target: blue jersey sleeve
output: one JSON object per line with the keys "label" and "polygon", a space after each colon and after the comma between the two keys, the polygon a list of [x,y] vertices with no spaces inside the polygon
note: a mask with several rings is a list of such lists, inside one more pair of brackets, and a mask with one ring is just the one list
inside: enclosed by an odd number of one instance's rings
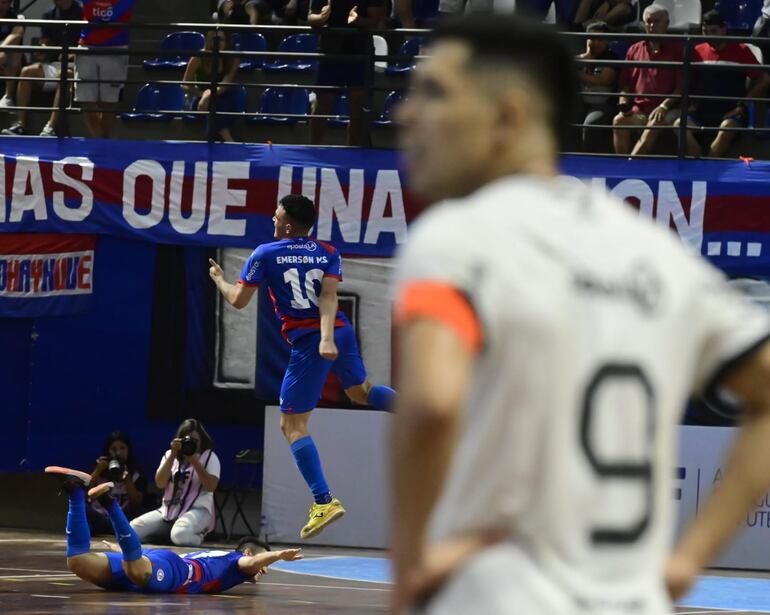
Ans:
{"label": "blue jersey sleeve", "polygon": [[332,248],[332,252],[329,254],[328,263],[324,271],[324,277],[333,277],[341,281],[342,277],[341,259],[339,251]]}
{"label": "blue jersey sleeve", "polygon": [[264,251],[263,246],[258,246],[250,256],[243,268],[240,277],[240,282],[249,286],[258,286],[263,282],[265,274]]}

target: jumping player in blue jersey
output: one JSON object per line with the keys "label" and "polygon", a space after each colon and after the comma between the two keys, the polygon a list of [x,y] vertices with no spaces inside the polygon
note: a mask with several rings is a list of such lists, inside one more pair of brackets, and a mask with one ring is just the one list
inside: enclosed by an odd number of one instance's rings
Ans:
{"label": "jumping player in blue jersey", "polygon": [[267,288],[282,326],[283,336],[291,346],[290,357],[280,392],[281,430],[289,443],[299,469],[314,497],[307,524],[301,529],[300,536],[305,539],[316,535],[326,526],[344,515],[345,510],[340,500],[332,495],[324,476],[316,446],[308,430],[309,413],[315,408],[330,370],[338,376],[347,395],[355,403],[385,410],[390,409],[396,393],[390,387],[370,384],[358,347],[354,330],[346,316],[338,310],[337,287],[342,278],[340,254],[332,245],[310,238],[309,234],[316,221],[316,211],[311,199],[298,195],[288,195],[281,199],[273,218],[276,241],[258,246],[246,263],[237,284],[227,282],[219,265],[211,259],[209,274],[224,298],[237,309],[245,307],[260,284]]}
{"label": "jumping player in blue jersey", "polygon": [[109,514],[119,546],[108,543],[111,552],[90,552],[90,532],[86,516],[86,490],[91,478],[87,473],[50,465],[45,471],[60,478],[64,489],[69,494],[69,508],[66,528],[68,569],[82,579],[110,591],[128,591],[148,593],[220,593],[244,582],[255,582],[270,564],[280,560],[293,561],[303,557],[300,549],[259,552],[263,548],[253,539],[244,539],[235,551],[199,551],[183,555],[164,549],[143,549],[139,539],[116,500],[110,494],[113,483],[103,483],[88,491],[88,495],[99,500]]}

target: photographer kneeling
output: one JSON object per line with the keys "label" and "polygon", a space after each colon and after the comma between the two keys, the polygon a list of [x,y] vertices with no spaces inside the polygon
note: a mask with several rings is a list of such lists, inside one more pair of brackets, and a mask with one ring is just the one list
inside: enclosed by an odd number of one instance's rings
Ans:
{"label": "photographer kneeling", "polygon": [[179,546],[199,546],[203,541],[204,535],[214,529],[215,523],[213,493],[218,485],[220,472],[220,461],[212,449],[212,441],[201,423],[195,419],[187,419],[181,423],[174,438],[162,459],[155,476],[156,485],[164,491],[161,509],[149,512],[133,520],[130,524],[143,542],[150,536],[170,537],[172,543]]}
{"label": "photographer kneeling", "polygon": [[[113,431],[105,441],[102,455],[96,461],[96,465],[91,476],[91,485],[95,486],[107,482],[114,482],[114,487],[112,492],[129,520],[142,512],[142,505],[147,489],[145,477],[138,471],[134,457],[131,442],[127,435],[121,431]],[[89,523],[93,534],[113,534],[113,529],[107,511],[94,499],[86,510]]]}

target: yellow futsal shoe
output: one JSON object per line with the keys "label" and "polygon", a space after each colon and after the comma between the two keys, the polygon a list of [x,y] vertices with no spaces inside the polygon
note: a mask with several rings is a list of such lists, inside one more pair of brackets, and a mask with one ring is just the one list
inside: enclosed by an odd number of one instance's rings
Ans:
{"label": "yellow futsal shoe", "polygon": [[335,497],[328,504],[321,504],[315,503],[310,507],[308,523],[300,530],[300,535],[302,539],[308,539],[320,533],[325,527],[343,516],[346,512],[342,504],[339,499]]}

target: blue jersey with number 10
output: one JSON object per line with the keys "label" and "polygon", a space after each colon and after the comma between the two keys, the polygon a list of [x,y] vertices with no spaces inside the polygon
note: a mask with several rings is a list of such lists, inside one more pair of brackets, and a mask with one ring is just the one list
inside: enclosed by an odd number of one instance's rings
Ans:
{"label": "blue jersey with number 10", "polygon": [[[248,259],[241,273],[239,283],[251,286],[266,285],[277,315],[283,322],[282,332],[285,338],[291,341],[304,334],[320,328],[319,298],[323,277],[331,277],[342,280],[340,254],[332,245],[305,237],[277,241],[258,246]],[[349,321],[338,311],[335,326],[343,326]]]}

